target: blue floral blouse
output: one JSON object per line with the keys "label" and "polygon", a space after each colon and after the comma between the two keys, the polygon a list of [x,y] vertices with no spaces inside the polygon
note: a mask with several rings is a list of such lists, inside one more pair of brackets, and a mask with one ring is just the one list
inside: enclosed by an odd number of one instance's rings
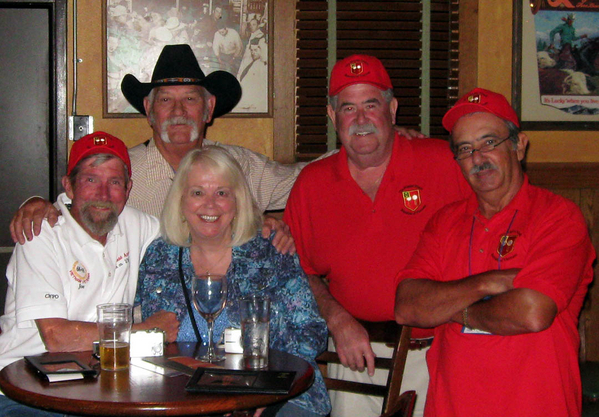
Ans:
{"label": "blue floral blouse", "polygon": [[[289,402],[318,414],[327,415],[330,411],[330,401],[322,376],[313,358],[326,349],[327,329],[325,321],[319,314],[316,303],[297,256],[282,255],[277,252],[269,240],[258,235],[244,245],[233,247],[231,263],[227,272],[228,286],[228,299],[226,307],[217,319],[214,326],[214,340],[219,341],[225,327],[239,327],[239,298],[250,294],[259,293],[268,295],[271,300],[270,347],[282,351],[299,356],[310,362],[315,372],[315,382],[309,390]],[[190,320],[179,276],[179,247],[168,243],[162,238],[157,238],[148,248],[140,268],[135,304],[141,307],[143,320],[160,310],[175,312],[181,324],[177,340],[183,342],[195,342],[196,338]],[[182,262],[185,280],[190,295],[194,270],[190,257],[189,248],[183,248]],[[194,315],[203,340],[207,340],[207,324],[194,308]]]}

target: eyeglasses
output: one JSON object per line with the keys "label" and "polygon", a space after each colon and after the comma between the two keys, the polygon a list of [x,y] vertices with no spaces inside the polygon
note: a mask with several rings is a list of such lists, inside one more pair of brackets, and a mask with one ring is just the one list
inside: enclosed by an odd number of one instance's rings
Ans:
{"label": "eyeglasses", "polygon": [[457,160],[461,160],[469,158],[477,151],[482,153],[486,153],[494,150],[498,146],[512,137],[511,135],[502,140],[490,138],[486,140],[484,145],[478,149],[474,149],[471,145],[467,144],[461,145],[456,149],[454,159]]}

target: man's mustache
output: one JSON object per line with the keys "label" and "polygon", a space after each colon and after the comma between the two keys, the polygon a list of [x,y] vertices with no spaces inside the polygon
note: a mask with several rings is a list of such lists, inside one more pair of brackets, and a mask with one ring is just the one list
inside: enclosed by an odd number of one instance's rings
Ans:
{"label": "man's mustache", "polygon": [[376,133],[379,131],[373,123],[368,123],[366,124],[361,125],[355,124],[351,125],[349,129],[349,135],[362,134],[367,134]]}
{"label": "man's mustache", "polygon": [[499,169],[496,166],[489,162],[484,162],[483,164],[479,165],[475,165],[471,168],[470,172],[470,176],[476,174],[485,170],[495,170]]}
{"label": "man's mustache", "polygon": [[188,125],[196,128],[196,124],[194,120],[187,118],[183,116],[178,116],[170,118],[163,122],[163,128],[165,128],[172,125]]}
{"label": "man's mustache", "polygon": [[92,206],[96,208],[104,209],[106,208],[111,209],[114,213],[118,212],[117,207],[114,203],[105,201],[86,201],[82,206],[81,210],[83,211],[87,209]]}

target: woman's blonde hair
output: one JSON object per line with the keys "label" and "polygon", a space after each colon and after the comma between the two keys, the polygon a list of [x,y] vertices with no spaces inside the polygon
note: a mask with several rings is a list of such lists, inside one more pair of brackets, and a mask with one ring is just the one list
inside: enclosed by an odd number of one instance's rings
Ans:
{"label": "woman's blonde hair", "polygon": [[161,218],[161,227],[162,235],[171,243],[178,246],[188,247],[191,243],[190,231],[188,223],[182,214],[182,198],[188,183],[188,177],[193,166],[200,165],[214,174],[221,177],[230,186],[235,197],[237,213],[232,223],[232,246],[242,245],[254,237],[262,224],[262,214],[253,198],[241,167],[233,157],[223,148],[211,145],[192,150],[182,159],[166,199]]}

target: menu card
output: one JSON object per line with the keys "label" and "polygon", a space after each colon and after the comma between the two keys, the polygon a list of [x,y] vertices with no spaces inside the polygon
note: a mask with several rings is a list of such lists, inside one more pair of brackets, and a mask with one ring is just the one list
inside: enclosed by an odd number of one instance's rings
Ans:
{"label": "menu card", "polygon": [[32,356],[25,356],[25,359],[35,370],[38,376],[50,382],[55,382],[80,379],[87,377],[96,377],[98,372],[80,361],[75,355],[68,353],[44,353],[44,354]]}

